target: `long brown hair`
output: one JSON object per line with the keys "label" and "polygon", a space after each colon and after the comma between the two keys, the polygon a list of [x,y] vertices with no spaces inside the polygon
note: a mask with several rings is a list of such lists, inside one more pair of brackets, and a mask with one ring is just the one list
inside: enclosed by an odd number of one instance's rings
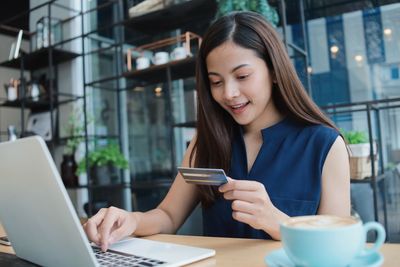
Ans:
{"label": "long brown hair", "polygon": [[[270,72],[274,74],[276,81],[272,90],[272,98],[277,108],[280,112],[305,125],[316,124],[322,124],[338,130],[328,117],[324,115],[318,107],[307,94],[301,82],[298,77],[281,39],[274,29],[261,15],[251,12],[235,12],[221,18],[214,22],[205,34],[197,57],[196,76],[196,82],[198,97],[197,138],[190,156],[190,166],[193,162],[195,167],[221,168],[228,172],[230,168],[231,156],[231,147],[234,130],[237,124],[233,119],[213,98],[211,94],[210,85],[206,63],[206,58],[211,51],[227,41],[231,41],[244,48],[253,50],[257,56],[264,60]],[[209,186],[199,186],[202,204],[208,206],[213,202],[217,194],[216,189]]]}

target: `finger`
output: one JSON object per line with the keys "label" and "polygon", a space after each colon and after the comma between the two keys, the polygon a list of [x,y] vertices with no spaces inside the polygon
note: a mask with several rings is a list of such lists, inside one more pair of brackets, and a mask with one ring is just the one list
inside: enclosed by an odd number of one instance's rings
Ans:
{"label": "finger", "polygon": [[118,209],[112,207],[108,209],[103,221],[100,227],[99,228],[100,239],[101,247],[102,251],[106,251],[108,249],[109,241],[109,236],[112,229],[117,221],[118,221],[119,213]]}
{"label": "finger", "polygon": [[101,224],[107,211],[107,209],[105,208],[103,208],[99,210],[98,213],[91,217],[88,221],[90,220],[97,226]]}
{"label": "finger", "polygon": [[265,187],[260,183],[256,181],[244,180],[240,180],[230,179],[227,183],[219,187],[220,192],[224,193],[225,192],[232,190],[236,190],[255,191],[260,190],[260,189]]}
{"label": "finger", "polygon": [[232,190],[224,193],[224,198],[228,200],[240,200],[252,203],[254,203],[258,202],[258,200],[259,196],[252,191],[251,191]]}
{"label": "finger", "polygon": [[239,200],[235,200],[234,202],[233,200],[231,207],[232,205],[232,210],[235,212],[241,212],[249,214],[254,214],[254,204],[247,202]]}
{"label": "finger", "polygon": [[121,223],[119,227],[113,230],[110,234],[109,239],[109,243],[111,244],[122,239],[123,238],[131,234],[135,229],[131,230],[128,223]]}
{"label": "finger", "polygon": [[252,225],[253,220],[254,216],[250,214],[243,212],[239,212],[235,211],[232,213],[232,217],[236,220],[240,222],[245,223],[249,225]]}
{"label": "finger", "polygon": [[84,229],[89,240],[93,241],[94,243],[99,244],[100,242],[100,237],[98,231],[97,226],[90,218],[84,225]]}
{"label": "finger", "polygon": [[228,186],[235,180],[229,177],[227,177],[228,182],[220,186],[219,187],[218,189],[220,192],[224,192],[231,189],[228,189],[232,186]]}
{"label": "finger", "polygon": [[97,244],[99,244],[100,240],[99,241],[98,227],[101,223],[102,222],[106,212],[106,209],[101,209],[98,213],[89,219],[88,220],[83,226],[86,233],[89,239]]}
{"label": "finger", "polygon": [[235,211],[232,213],[232,217],[237,221],[247,224],[253,228],[259,230],[263,229],[263,224],[257,216],[244,212],[239,212]]}
{"label": "finger", "polygon": [[129,235],[133,235],[136,230],[138,220],[136,215],[134,214],[136,213],[126,213],[126,216],[121,216],[118,222],[118,227],[111,232],[109,240],[111,244],[112,243],[123,238]]}

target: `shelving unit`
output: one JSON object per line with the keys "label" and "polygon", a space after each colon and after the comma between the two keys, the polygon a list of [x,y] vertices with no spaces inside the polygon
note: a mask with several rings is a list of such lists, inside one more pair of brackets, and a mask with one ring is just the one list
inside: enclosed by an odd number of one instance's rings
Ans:
{"label": "shelving unit", "polygon": [[195,57],[190,57],[185,59],[173,61],[165,64],[159,65],[154,65],[148,68],[141,70],[136,70],[128,72],[124,72],[123,75],[125,78],[135,80],[137,84],[159,83],[165,81],[167,77],[166,76],[168,68],[171,75],[171,80],[181,79],[186,78],[193,76],[195,69]]}
{"label": "shelving unit", "polygon": [[[23,106],[24,104],[24,107],[33,111],[41,111],[50,110],[51,107],[50,100],[39,100],[35,101],[30,98],[25,98],[23,99],[18,99],[14,101],[5,100],[0,106],[5,107],[12,107],[19,108]],[[80,96],[69,95],[61,93],[59,93],[55,94],[61,99],[55,99],[51,102],[53,102],[53,108],[56,108],[67,103],[73,102],[79,99],[81,99],[84,97]]]}
{"label": "shelving unit", "polygon": [[131,18],[127,18],[123,22],[125,26],[145,33],[157,33],[179,28],[186,25],[191,22],[198,20],[204,20],[204,18],[215,12],[216,6],[216,0],[192,0],[190,1],[184,1],[180,3],[173,4],[157,11],[151,12]]}
{"label": "shelving unit", "polygon": [[54,47],[51,52],[49,48],[42,48],[32,52],[21,56],[21,57],[0,63],[0,66],[19,69],[22,64],[22,58],[23,60],[23,65],[25,70],[34,70],[43,68],[49,66],[49,62],[50,52],[52,55],[52,65],[58,65],[58,64],[72,60],[75,58],[80,56],[80,54],[60,49]]}
{"label": "shelving unit", "polygon": [[177,123],[172,126],[175,127],[182,127],[191,128],[195,128],[196,126],[196,122],[194,121],[189,121],[191,122]]}
{"label": "shelving unit", "polygon": [[[59,48],[67,43],[76,39],[64,40],[57,40],[53,39],[53,26],[48,18],[47,30],[47,36],[43,35],[43,38],[48,38],[49,44],[39,49],[32,50],[34,39],[39,34],[35,31],[25,32],[24,35],[28,37],[30,42],[29,51],[25,52],[21,51],[19,57],[9,60],[0,63],[1,67],[17,69],[20,71],[20,85],[18,99],[12,101],[5,99],[0,105],[0,107],[16,108],[21,110],[21,136],[26,136],[24,111],[28,110],[32,112],[41,112],[48,111],[50,114],[56,114],[54,122],[53,115],[50,116],[50,124],[52,135],[51,141],[47,141],[52,152],[59,141],[58,131],[56,127],[59,127],[59,119],[58,108],[62,105],[73,102],[83,98],[83,96],[60,92],[56,84],[58,80],[58,65],[62,63],[69,62],[80,56],[80,54],[67,49]],[[36,77],[34,73],[44,69],[46,69],[48,87],[45,95],[40,94],[37,101],[27,95],[27,81],[24,75],[26,70],[30,72],[32,77]],[[68,7],[60,4],[55,1],[48,1],[15,16],[1,24],[9,23],[24,16],[30,16],[31,13],[40,9],[46,9],[46,14],[42,17],[49,18],[53,18],[54,13],[52,13],[54,6],[69,12],[75,12],[79,17],[79,13]],[[61,22],[60,27],[69,22],[72,18],[68,18]],[[7,26],[9,30],[16,32],[20,30]]]}
{"label": "shelving unit", "polygon": [[[81,35],[77,35],[72,31],[68,31],[69,27],[68,23],[72,23],[81,18],[83,14],[79,11],[64,5],[57,0],[49,0],[12,17],[16,20],[22,16],[34,17],[39,14],[38,20],[41,18],[47,18],[47,38],[48,42],[46,46],[43,40],[42,48],[34,49],[38,36],[38,30],[33,30],[24,33],[29,42],[29,50],[24,52],[20,52],[20,57],[1,62],[0,66],[8,68],[18,69],[20,73],[19,78],[21,82],[18,99],[12,101],[5,99],[1,102],[0,107],[19,109],[21,114],[20,135],[25,136],[29,134],[26,130],[25,112],[28,111],[32,113],[41,112],[49,112],[50,122],[51,140],[46,141],[52,155],[58,166],[57,158],[60,151],[66,144],[68,140],[76,136],[61,136],[61,128],[65,126],[60,119],[62,112],[71,107],[86,99],[85,93],[81,94],[76,94],[69,91],[74,84],[72,81],[68,88],[59,82],[66,77],[59,77],[59,65],[65,63],[75,64],[74,60],[82,56],[78,48],[76,50],[76,43],[80,43]],[[46,80],[39,81],[45,83],[40,85],[45,87],[46,93],[41,92],[38,101],[27,95],[28,83],[24,75],[28,70],[31,74],[31,78],[37,78],[44,73]],[[52,22],[51,18],[58,18],[60,29],[66,31],[64,36],[60,34],[61,39],[56,39]],[[86,131],[81,136],[85,142],[89,137]],[[73,188],[86,188],[86,186],[79,186]],[[14,29],[15,33],[18,33],[19,29]],[[46,37],[44,30],[42,38]],[[86,118],[86,112],[82,115]],[[58,165],[60,172],[62,168]],[[2,23],[9,23],[9,20]],[[31,25],[31,29],[35,26]]]}
{"label": "shelving unit", "polygon": [[[374,217],[375,221],[380,221],[380,217],[378,211],[378,204],[379,194],[378,185],[381,184],[382,194],[381,193],[383,209],[383,221],[386,231],[389,232],[388,226],[387,203],[386,201],[387,197],[385,177],[385,172],[382,133],[380,111],[400,108],[400,98],[392,98],[394,99],[389,99],[342,104],[332,105],[321,107],[335,120],[335,115],[346,114],[365,113],[367,118],[368,132],[370,147],[371,173],[372,175],[363,179],[351,179],[351,183],[358,184],[370,184],[373,194]],[[374,158],[377,153],[379,157],[378,165],[376,165]],[[377,143],[377,151],[374,151],[373,141]]]}
{"label": "shelving unit", "polygon": [[[84,75],[84,86],[85,90],[108,92],[110,96],[115,95],[117,100],[118,114],[114,121],[118,123],[116,137],[122,147],[127,147],[127,138],[123,136],[127,129],[123,130],[124,125],[122,121],[125,113],[120,105],[125,100],[121,100],[121,95],[130,93],[133,87],[140,86],[162,84],[166,83],[166,90],[169,95],[173,87],[172,81],[184,78],[193,77],[195,72],[195,59],[191,57],[179,60],[137,71],[127,71],[124,61],[126,46],[136,45],[134,41],[125,38],[127,30],[133,30],[136,36],[149,34],[154,35],[161,32],[175,30],[180,27],[186,26],[189,21],[198,25],[199,23],[210,18],[216,7],[215,0],[201,0],[185,1],[155,12],[151,12],[134,18],[128,18],[123,12],[124,0],[114,0],[83,12],[83,16],[92,12],[97,12],[113,5],[113,19],[104,26],[84,31],[86,26],[82,25],[83,58],[110,51],[116,59],[112,66],[113,71],[93,79],[87,78],[88,74]],[[171,185],[175,170],[174,133],[174,126],[180,126],[172,121],[167,123],[169,128],[169,143],[171,147],[169,151],[172,161],[167,173],[153,170],[145,180],[137,179],[139,175],[131,174],[128,180],[121,172],[123,182],[115,188],[121,192],[133,191],[133,197],[141,190],[159,189],[164,190]],[[98,32],[109,30],[112,34],[113,42],[106,46],[88,51],[85,47],[85,40],[89,39]],[[96,199],[89,189],[89,215],[95,212],[94,206]],[[170,94],[165,104],[170,116],[172,106]],[[82,188],[95,189],[100,188],[89,184]],[[105,189],[114,187],[110,185],[101,187]],[[194,123],[190,121],[187,125],[193,127]],[[149,144],[159,141],[151,139]],[[121,207],[130,209],[125,204]],[[89,151],[88,144],[85,151]],[[134,209],[138,207],[134,204]]]}
{"label": "shelving unit", "polygon": [[[134,193],[140,190],[157,190],[160,192],[169,188],[176,174],[177,158],[176,130],[180,127],[187,127],[194,128],[196,122],[176,122],[173,115],[174,111],[173,95],[176,90],[183,90],[183,79],[194,77],[196,64],[195,53],[199,46],[198,42],[194,39],[191,44],[194,46],[195,51],[190,51],[193,56],[159,65],[153,65],[148,68],[140,70],[129,70],[129,62],[127,70],[123,74],[131,87],[140,86],[144,87],[150,85],[150,88],[145,87],[145,90],[151,90],[152,85],[157,86],[163,85],[163,92],[167,95],[165,103],[169,120],[166,124],[169,129],[168,137],[169,141],[168,157],[171,159],[169,163],[168,173],[160,173],[154,172],[150,180],[132,179],[132,189]],[[204,25],[208,25],[214,16],[216,9],[216,2],[213,0],[193,0],[191,1],[186,1],[168,6],[163,9],[135,17],[126,19],[124,22],[125,27],[131,30],[133,29],[139,35],[157,35],[158,33],[176,31],[169,37],[162,37],[158,40],[153,40],[150,44],[144,45],[133,49],[155,49],[156,47],[163,46],[159,50],[166,51],[170,50],[168,43],[173,49],[176,45],[181,46],[183,42],[188,42],[188,32],[192,32],[200,35],[205,29],[199,31],[193,24]],[[125,41],[130,43],[130,39]]]}
{"label": "shelving unit", "polygon": [[292,58],[300,57],[303,58],[305,67],[304,72],[306,74],[305,79],[304,86],[311,98],[312,96],[311,79],[308,70],[309,63],[308,48],[308,40],[306,28],[306,24],[304,12],[304,0],[297,0],[299,8],[300,22],[303,39],[304,46],[300,47],[293,43],[288,41],[287,34],[287,18],[285,10],[286,10],[286,0],[277,0],[278,7],[281,18],[282,38],[287,50],[293,49],[294,53],[291,57]]}
{"label": "shelving unit", "polygon": [[[56,65],[79,58],[83,58],[83,78],[84,94],[80,96],[61,96],[54,87],[52,82],[51,101],[39,101],[34,103],[28,99],[10,102],[4,102],[3,106],[35,109],[36,110],[56,110],[60,105],[81,99],[83,104],[85,127],[84,137],[86,154],[90,151],[94,140],[115,139],[126,151],[130,140],[124,136],[124,132],[128,132],[124,125],[123,95],[132,92],[133,88],[162,84],[167,95],[165,103],[168,117],[173,118],[172,92],[175,81],[193,77],[195,73],[196,60],[194,56],[160,65],[154,65],[145,69],[128,71],[125,67],[125,59],[127,47],[134,48],[136,44],[135,40],[142,35],[153,37],[162,32],[171,32],[170,36],[175,37],[186,31],[192,31],[201,35],[214,16],[217,6],[216,0],[199,0],[183,1],[160,10],[130,18],[123,12],[124,0],[112,0],[95,7],[85,8],[82,0],[81,5],[81,11],[76,11],[76,15],[63,20],[67,22],[81,16],[83,22],[80,35],[63,41],[62,43],[78,39],[82,41],[82,50],[80,54],[59,48],[56,44],[24,55],[23,60],[17,59],[1,63],[2,66],[31,70],[48,66],[52,68],[51,74],[55,76],[53,80],[57,80],[57,74],[54,70]],[[88,189],[88,215],[92,215],[95,211],[94,206],[96,199],[96,189],[115,190],[121,195],[127,192],[137,192],[143,189],[148,190],[156,188],[163,191],[170,186],[176,173],[176,166],[175,131],[184,128],[195,128],[196,122],[191,119],[184,121],[175,121],[169,118],[163,126],[168,127],[168,154],[164,156],[172,159],[167,171],[152,170],[146,179],[137,179],[137,175],[132,174],[127,178],[124,172],[120,172],[121,182],[117,184],[101,185],[94,185],[88,170],[88,183],[69,189]],[[98,134],[88,127],[87,111],[90,105],[87,95],[100,95],[100,98],[116,102],[111,108],[116,116],[112,119],[115,126],[113,130],[105,134]],[[90,58],[105,53],[109,57],[113,57],[112,64],[106,67],[112,70],[95,77],[90,77],[92,73],[88,73],[89,66],[92,62]],[[91,14],[98,15],[108,8],[112,9],[112,20],[92,29],[89,24]],[[286,44],[307,58],[306,49],[299,48],[292,44]],[[91,41],[99,43],[97,48],[87,49]],[[69,137],[57,139],[60,144],[64,144]],[[99,32],[106,32],[110,35],[104,38]],[[130,209],[120,202],[115,205]],[[127,31],[133,31],[135,35],[127,36]],[[153,140],[148,142],[149,146],[159,141]],[[45,4],[58,4],[57,1],[50,1]],[[112,42],[99,41],[107,38]],[[96,39],[92,37],[97,35],[102,38]],[[163,160],[163,155],[158,157]],[[149,87],[143,90],[151,90]],[[284,20],[283,29],[286,25]]]}
{"label": "shelving unit", "polygon": [[[109,132],[109,127],[103,127],[108,132],[99,134],[92,128],[96,128],[96,122],[91,122],[90,131],[88,125],[89,119],[85,116],[85,139],[86,163],[88,163],[87,155],[99,145],[107,143],[111,140],[117,142],[122,148],[121,127],[121,111],[114,109],[121,107],[120,100],[121,89],[119,80],[122,76],[121,67],[122,64],[119,57],[122,52],[123,38],[120,29],[123,16],[121,9],[123,5],[123,0],[112,0],[94,7],[84,6],[97,3],[87,3],[81,2],[82,18],[81,30],[83,73],[83,88],[86,96],[90,95],[91,101],[95,101],[95,94],[102,100],[116,102],[108,108],[114,110],[117,116],[110,120],[116,124],[112,132]],[[129,209],[129,205],[126,205],[122,199],[125,190],[130,190],[130,181],[125,180],[123,171],[118,171],[118,181],[107,183],[109,184],[97,184],[88,167],[86,174],[87,178],[87,184],[75,188],[87,189],[88,195],[88,201],[85,205],[85,210],[88,216],[90,216],[97,212],[99,208],[110,206],[117,206],[122,208]],[[94,56],[100,58],[103,53],[118,59],[106,66],[116,73],[110,77],[98,79],[91,77],[97,69],[93,67]],[[99,13],[112,8],[112,22],[107,21],[107,26],[101,27],[94,25],[94,29],[90,28],[95,24],[99,23],[99,20],[93,21]],[[112,29],[111,45],[103,46],[108,38],[104,38],[97,33],[105,29]],[[86,113],[92,108],[97,108],[94,103],[90,103],[87,96],[84,100],[84,109]],[[93,116],[101,116],[106,110],[98,111],[91,110]],[[92,49],[92,43],[98,42],[100,47]],[[103,96],[103,93],[111,95]],[[107,86],[102,85],[109,82]]]}
{"label": "shelving unit", "polygon": [[[101,90],[106,90],[113,91],[118,94],[130,90],[135,86],[142,86],[150,84],[155,84],[169,81],[167,87],[172,89],[171,81],[182,78],[190,77],[194,75],[195,67],[195,62],[194,58],[186,58],[188,59],[179,60],[165,64],[152,67],[138,71],[126,71],[123,67],[116,68],[123,71],[114,75],[104,76],[98,79],[85,81],[85,87],[92,87]],[[194,12],[200,5],[204,9],[210,9],[205,5],[208,3],[215,1],[191,1],[175,5],[169,8],[161,10],[156,12],[152,12],[142,16],[133,18],[121,18],[121,24],[117,21],[110,22],[110,27],[115,28],[122,26],[130,29],[134,28],[135,31],[150,32],[154,33],[177,28],[173,24],[172,26],[170,16],[173,11],[174,22],[184,19],[187,15],[186,11],[191,10]],[[148,181],[136,181],[135,177],[131,177],[131,183],[124,183],[124,186],[137,190],[138,186],[142,188],[150,188],[156,184],[160,184],[160,186],[169,186],[172,180],[172,174],[168,175],[168,183],[163,182],[159,183],[164,175],[154,175],[158,176]],[[116,48],[122,51],[121,46],[129,41],[127,40],[119,40],[114,44],[110,45],[110,48]],[[129,86],[119,86],[119,82],[121,78],[125,78]],[[151,25],[162,25],[162,27],[156,27],[152,29],[144,27],[146,24]],[[173,129],[171,126],[171,138],[170,143],[174,143],[172,133]],[[97,51],[103,51],[108,48],[105,48]],[[175,166],[171,166],[170,169],[173,170]],[[167,106],[171,107],[170,102]]]}

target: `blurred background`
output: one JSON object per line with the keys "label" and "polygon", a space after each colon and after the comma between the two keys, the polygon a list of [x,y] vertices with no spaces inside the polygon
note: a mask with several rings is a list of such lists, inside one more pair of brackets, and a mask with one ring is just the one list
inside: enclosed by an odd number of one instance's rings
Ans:
{"label": "blurred background", "polygon": [[[20,0],[8,2],[0,11],[0,79],[5,89],[0,91],[0,139],[4,141],[34,134],[42,135],[47,142],[78,213],[82,217],[90,216],[100,208],[112,205],[130,210],[145,210],[156,207],[165,195],[174,178],[188,143],[194,135],[196,122],[195,57],[201,37],[209,25],[215,18],[234,10],[253,10],[259,12],[276,27],[284,42],[307,92],[341,129],[351,146],[351,179],[353,212],[364,221],[377,220],[386,226],[389,242],[400,242],[400,69],[400,2],[387,0],[269,0],[249,1],[227,0],[54,0]],[[179,233],[201,234],[201,213],[197,208]]]}

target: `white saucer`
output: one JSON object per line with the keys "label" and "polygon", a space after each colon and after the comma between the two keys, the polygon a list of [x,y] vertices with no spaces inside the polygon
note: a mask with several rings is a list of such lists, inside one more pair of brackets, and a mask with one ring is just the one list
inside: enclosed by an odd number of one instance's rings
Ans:
{"label": "white saucer", "polygon": [[[283,248],[275,250],[266,255],[265,260],[266,264],[270,267],[296,267],[294,263],[288,257]],[[356,257],[353,261],[348,267],[378,267],[382,265],[384,260],[383,256],[378,252],[376,252],[369,255]]]}

